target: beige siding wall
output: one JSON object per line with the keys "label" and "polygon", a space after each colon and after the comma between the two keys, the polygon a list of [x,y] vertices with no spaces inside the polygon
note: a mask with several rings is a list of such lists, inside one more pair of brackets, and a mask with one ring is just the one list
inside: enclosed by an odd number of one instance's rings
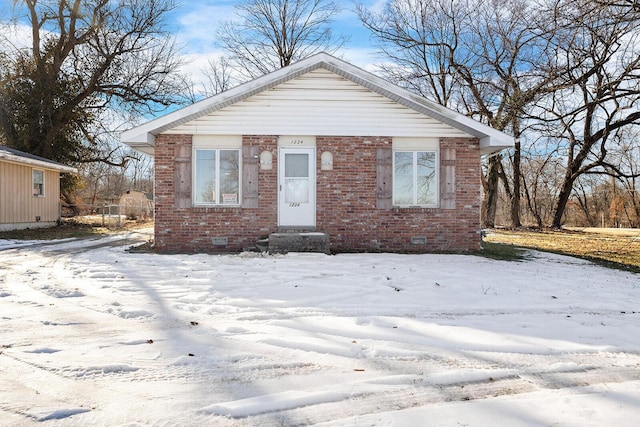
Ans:
{"label": "beige siding wall", "polygon": [[[40,223],[53,222],[59,220],[59,195],[60,185],[59,172],[0,160],[0,228],[9,229],[8,224],[25,224],[37,223],[36,217],[40,217]],[[32,169],[44,170],[44,197],[33,197]]]}
{"label": "beige siding wall", "polygon": [[238,134],[240,129],[243,134],[268,135],[362,136],[385,135],[400,137],[470,137],[463,132],[401,105],[395,101],[372,91],[327,70],[318,69],[286,82],[227,107],[167,131],[166,134]]}

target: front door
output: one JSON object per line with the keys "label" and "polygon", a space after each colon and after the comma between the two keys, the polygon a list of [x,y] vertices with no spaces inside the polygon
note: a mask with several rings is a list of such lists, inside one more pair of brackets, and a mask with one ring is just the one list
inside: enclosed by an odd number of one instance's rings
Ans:
{"label": "front door", "polygon": [[279,178],[278,215],[279,226],[309,228],[315,227],[316,191],[315,148],[304,148],[280,148],[278,160],[279,169],[278,174]]}

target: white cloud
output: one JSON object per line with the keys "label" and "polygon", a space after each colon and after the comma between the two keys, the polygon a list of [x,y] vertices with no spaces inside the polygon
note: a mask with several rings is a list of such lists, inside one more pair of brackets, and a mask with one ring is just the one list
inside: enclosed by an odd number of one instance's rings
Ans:
{"label": "white cloud", "polygon": [[186,50],[190,53],[199,53],[208,51],[215,48],[217,44],[217,38],[216,34],[221,23],[234,18],[234,7],[235,1],[217,1],[213,5],[208,2],[197,1],[187,3],[178,14],[176,21],[177,30],[176,34],[178,41],[186,46]]}
{"label": "white cloud", "polygon": [[367,71],[375,73],[377,69],[376,64],[380,62],[380,59],[377,55],[375,49],[368,47],[345,47],[336,53],[336,55],[341,57],[342,59]]}
{"label": "white cloud", "polygon": [[[182,72],[192,78],[195,90],[200,90],[201,85],[207,80],[203,70],[210,59],[217,59],[224,56],[224,52],[217,42],[217,32],[222,22],[234,19],[238,19],[234,7],[239,1],[231,0],[211,2],[200,0],[186,3],[177,11],[175,20],[176,36],[179,44],[183,46],[183,57],[186,63],[182,68]],[[375,51],[370,45],[368,32],[361,24],[354,11],[354,3],[345,6],[344,10],[338,15],[332,25],[334,33],[347,35],[351,39],[335,54],[345,60],[369,71],[375,71],[375,64],[376,60]],[[370,1],[364,1],[365,5],[375,8],[379,6],[380,0]]]}
{"label": "white cloud", "polygon": [[28,48],[31,46],[32,39],[31,34],[31,29],[29,26],[21,24],[4,24],[0,24],[0,40],[3,40],[0,44],[0,51],[18,50]]}
{"label": "white cloud", "polygon": [[196,93],[200,94],[207,82],[207,78],[205,74],[205,69],[207,68],[209,60],[216,60],[224,56],[224,52],[220,50],[211,50],[206,52],[190,53],[184,54],[182,57],[185,63],[180,71],[185,75],[189,76],[193,84],[193,89]]}

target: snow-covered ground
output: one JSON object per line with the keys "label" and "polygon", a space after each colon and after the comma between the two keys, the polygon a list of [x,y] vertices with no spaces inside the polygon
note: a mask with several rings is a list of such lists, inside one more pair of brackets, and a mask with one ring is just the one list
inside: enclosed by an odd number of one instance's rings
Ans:
{"label": "snow-covered ground", "polygon": [[113,237],[11,247],[9,241],[0,242],[0,425],[83,426],[204,425],[221,426],[548,426],[632,426],[640,419],[640,276],[604,268],[582,260],[536,252],[523,262],[495,261],[476,256],[444,255],[350,254],[341,255],[291,254],[285,256],[237,255],[162,255],[125,252],[126,244],[146,237],[127,235],[127,242]]}

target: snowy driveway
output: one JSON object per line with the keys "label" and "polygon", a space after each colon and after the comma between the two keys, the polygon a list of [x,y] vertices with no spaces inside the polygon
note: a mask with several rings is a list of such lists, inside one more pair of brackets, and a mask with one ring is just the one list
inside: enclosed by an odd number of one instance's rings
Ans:
{"label": "snowy driveway", "polygon": [[304,425],[361,426],[630,425],[640,417],[640,275],[607,269],[572,258],[534,252],[523,262],[496,261],[474,256],[369,254],[260,256],[255,254],[221,256],[201,255],[165,255],[125,253],[120,240],[75,241],[0,250],[0,418],[2,425],[152,425],[285,426]]}

